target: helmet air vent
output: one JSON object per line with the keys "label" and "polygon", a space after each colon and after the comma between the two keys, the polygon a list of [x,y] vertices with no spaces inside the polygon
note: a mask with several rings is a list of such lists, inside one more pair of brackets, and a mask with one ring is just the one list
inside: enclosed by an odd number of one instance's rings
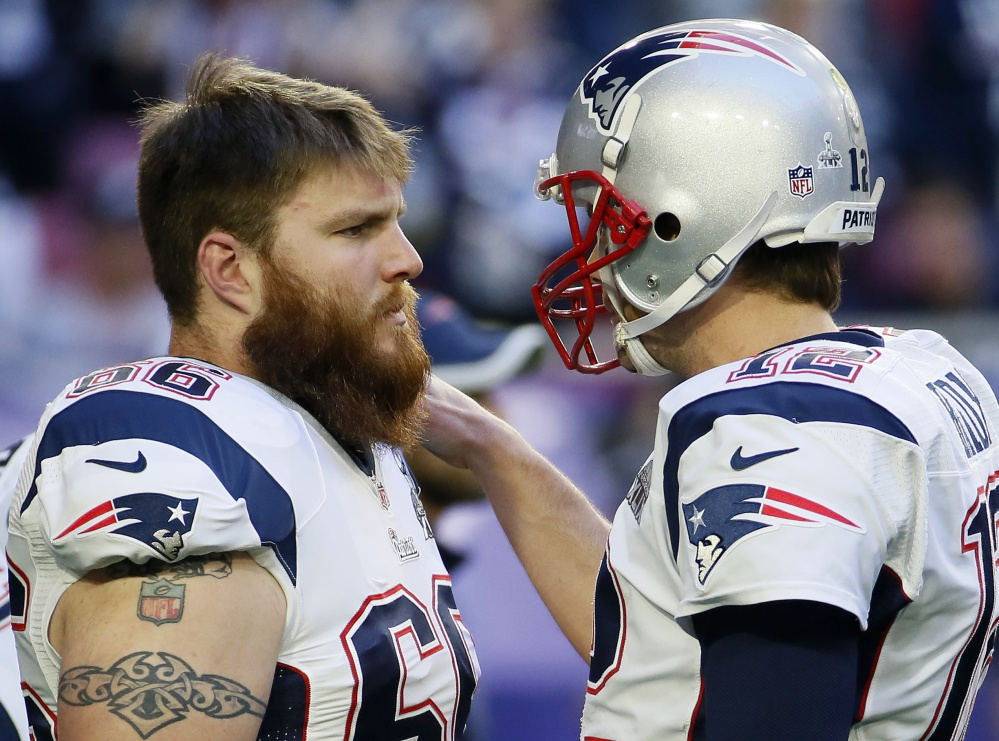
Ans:
{"label": "helmet air vent", "polygon": [[679,219],[674,213],[664,212],[658,215],[654,221],[653,228],[656,235],[663,241],[670,242],[678,238],[681,230],[681,225]]}

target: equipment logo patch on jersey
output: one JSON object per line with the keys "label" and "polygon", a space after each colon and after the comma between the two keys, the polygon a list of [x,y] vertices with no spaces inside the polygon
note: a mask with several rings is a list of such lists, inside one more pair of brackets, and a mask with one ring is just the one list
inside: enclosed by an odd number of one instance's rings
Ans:
{"label": "equipment logo patch on jersey", "polygon": [[412,504],[426,541],[435,537],[420,496],[421,489],[405,458],[402,450],[395,448],[390,448],[393,459],[409,485]]}
{"label": "equipment logo patch on jersey", "polygon": [[711,489],[682,507],[690,544],[695,547],[699,582],[703,585],[719,559],[742,539],[754,532],[783,525],[820,527],[831,523],[863,534],[866,529],[831,509],[815,501],[796,494],[760,484],[733,484]]}
{"label": "equipment logo patch on jersey", "polygon": [[626,497],[626,499],[637,523],[641,523],[642,514],[650,492],[651,478],[652,458],[650,457],[640,470],[632,484]]}
{"label": "equipment logo patch on jersey", "polygon": [[162,558],[169,561],[176,561],[184,544],[184,537],[192,528],[199,499],[183,499],[173,496],[148,492],[120,496],[96,506],[81,516],[54,538],[55,543],[68,536],[80,537],[100,531],[111,532],[128,537],[143,543],[152,549]]}
{"label": "equipment logo patch on jersey", "polygon": [[147,461],[143,453],[139,451],[134,461],[125,461],[98,459],[87,459],[86,462],[96,464],[104,467],[129,473],[141,473],[147,466]]}
{"label": "equipment logo patch on jersey", "polygon": [[389,528],[387,532],[393,548],[401,561],[405,562],[419,557],[419,552],[415,545],[413,536],[404,537],[399,535],[394,528]]}
{"label": "equipment logo patch on jersey", "polygon": [[707,30],[655,32],[611,53],[586,75],[580,87],[580,99],[587,105],[601,132],[605,134],[610,132],[616,114],[627,94],[658,69],[672,63],[694,58],[703,53],[762,57],[800,76],[806,74],[797,65],[764,45],[736,34]]}

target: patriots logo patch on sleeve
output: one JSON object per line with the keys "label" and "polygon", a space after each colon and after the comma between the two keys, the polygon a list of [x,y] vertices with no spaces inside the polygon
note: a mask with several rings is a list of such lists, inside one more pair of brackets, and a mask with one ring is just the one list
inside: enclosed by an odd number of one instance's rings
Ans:
{"label": "patriots logo patch on sleeve", "polygon": [[693,58],[703,53],[762,57],[800,76],[805,74],[797,65],[766,46],[737,34],[708,30],[686,30],[682,31],[654,32],[611,53],[586,75],[580,87],[580,97],[589,108],[592,117],[597,121],[599,130],[605,134],[610,132],[616,114],[628,93],[653,72],[669,64]]}
{"label": "patriots logo patch on sleeve", "polygon": [[71,536],[79,537],[98,532],[111,532],[137,540],[154,550],[160,557],[168,561],[177,560],[185,543],[184,538],[192,528],[199,500],[146,492],[124,495],[107,501],[93,508],[81,516],[54,538],[55,542]]}
{"label": "patriots logo patch on sleeve", "polygon": [[741,540],[752,533],[785,525],[811,527],[834,525],[863,533],[866,529],[828,507],[806,497],[762,484],[732,484],[711,489],[690,502],[682,504],[689,542],[695,549],[699,583],[703,585],[721,557],[729,551]]}

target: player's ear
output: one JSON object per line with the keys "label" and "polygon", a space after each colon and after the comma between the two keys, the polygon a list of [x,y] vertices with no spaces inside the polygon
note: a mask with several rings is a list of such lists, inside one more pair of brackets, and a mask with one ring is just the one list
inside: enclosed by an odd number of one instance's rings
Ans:
{"label": "player's ear", "polygon": [[255,316],[261,305],[261,273],[256,253],[235,237],[225,232],[213,231],[204,237],[199,246],[198,255],[198,268],[211,294],[226,305],[248,315]]}

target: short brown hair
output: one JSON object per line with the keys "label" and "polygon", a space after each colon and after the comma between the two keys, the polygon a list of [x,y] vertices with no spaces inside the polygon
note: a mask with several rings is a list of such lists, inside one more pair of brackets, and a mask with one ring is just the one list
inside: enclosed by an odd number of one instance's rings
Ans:
{"label": "short brown hair", "polygon": [[290,199],[304,178],[320,165],[356,165],[378,176],[404,182],[410,173],[409,131],[394,131],[368,101],[352,91],[263,70],[246,61],[214,54],[202,56],[190,71],[184,102],[161,102],[148,107],[140,117],[142,131],[138,186],[138,209],[143,232],[151,256],[155,279],[175,323],[188,326],[196,319],[198,290],[197,249],[204,235],[220,229],[266,255],[274,236],[276,210]]}
{"label": "short brown hair", "polygon": [[785,247],[771,248],[761,239],[749,247],[737,263],[732,275],[733,279],[750,288],[776,291],[787,300],[805,303],[815,303],[831,312],[839,306],[841,299],[842,273],[838,243],[791,244]]}

